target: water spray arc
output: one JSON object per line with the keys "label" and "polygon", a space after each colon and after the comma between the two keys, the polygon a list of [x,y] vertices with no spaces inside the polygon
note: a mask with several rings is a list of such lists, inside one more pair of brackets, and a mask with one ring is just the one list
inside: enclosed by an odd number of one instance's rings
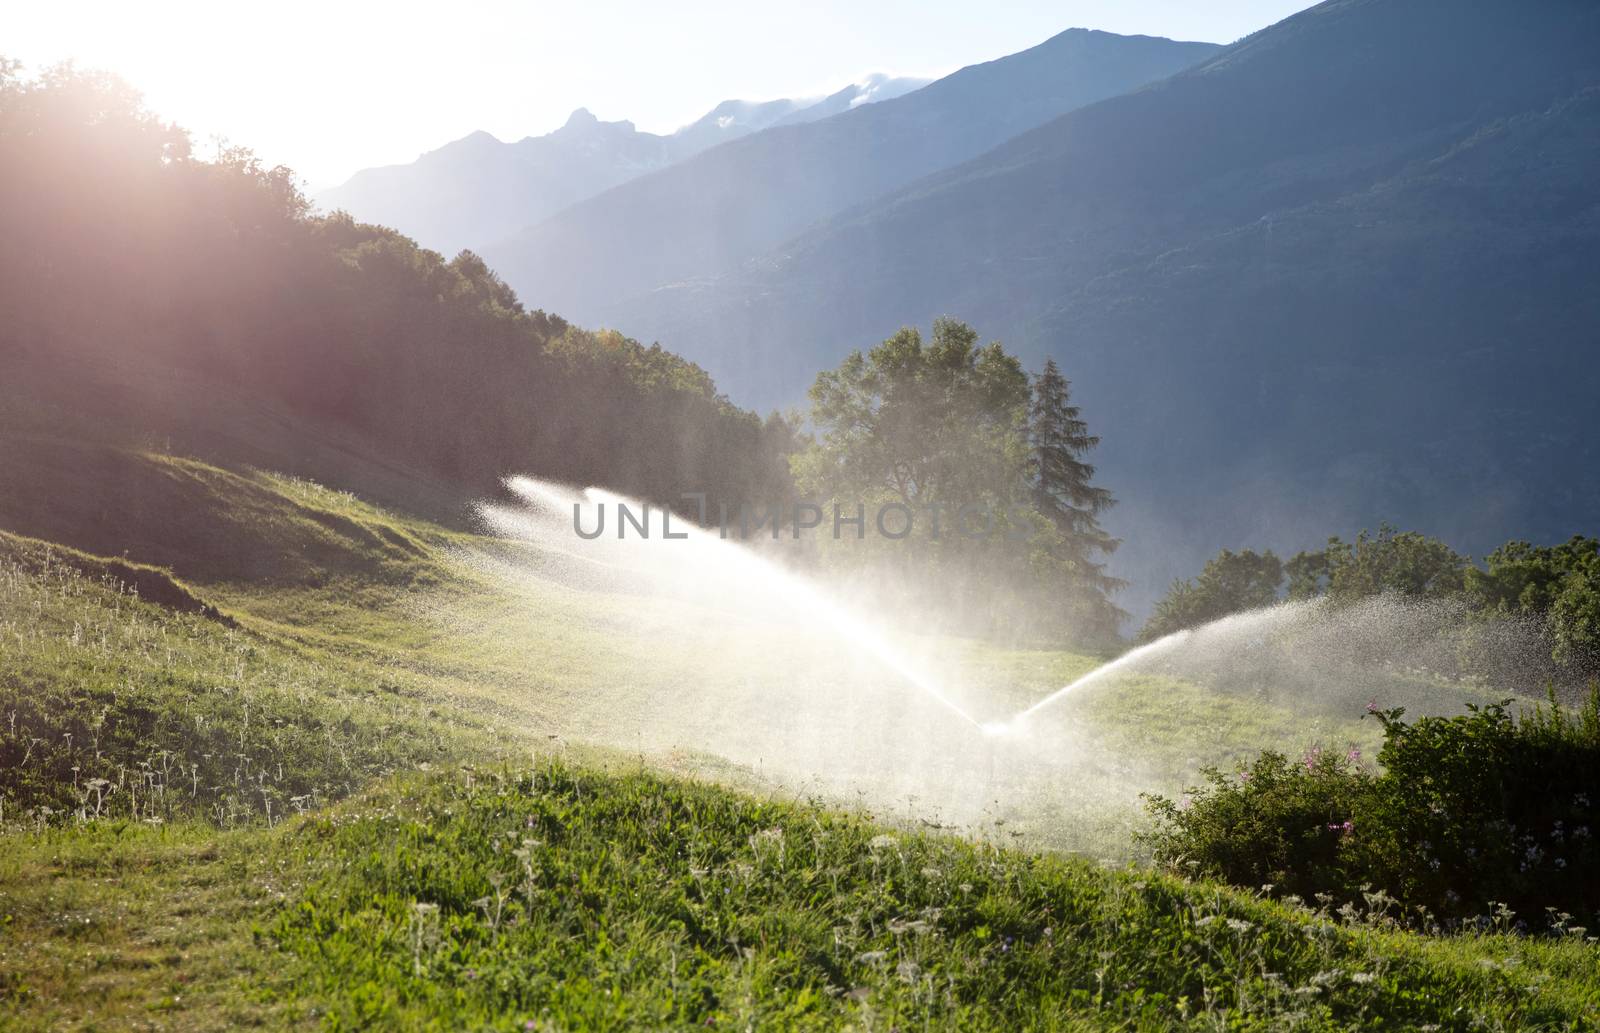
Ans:
{"label": "water spray arc", "polygon": [[[977,729],[979,721],[918,669],[866,619],[799,578],[744,547],[683,520],[670,520],[670,531],[679,540],[665,541],[669,518],[665,510],[591,486],[578,495],[556,485],[525,477],[509,478],[505,485],[532,507],[564,522],[572,514],[574,505],[609,505],[619,514],[622,506],[646,523],[648,537],[607,539],[600,551],[623,554],[621,560],[567,550],[564,555],[619,570],[658,575],[665,570],[679,571],[686,577],[705,577],[716,571],[736,579],[743,585],[775,593],[828,628],[830,632],[872,659],[964,723]],[[484,506],[485,519],[502,532],[525,535],[528,529],[512,514]],[[647,561],[641,550],[651,550]]]}
{"label": "water spray arc", "polygon": [[1001,731],[1006,732],[1015,731],[1031,716],[1054,705],[1081,688],[1117,671],[1169,651],[1182,644],[1192,633],[1188,630],[1180,630],[1146,645],[1136,648],[1109,662],[1098,667],[1035,703],[1012,718]]}

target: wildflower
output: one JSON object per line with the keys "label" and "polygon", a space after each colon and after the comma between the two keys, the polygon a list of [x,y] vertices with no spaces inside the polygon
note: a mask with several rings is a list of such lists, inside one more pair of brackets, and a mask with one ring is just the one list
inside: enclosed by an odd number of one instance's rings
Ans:
{"label": "wildflower", "polygon": [[1361,972],[1351,973],[1350,977],[1353,983],[1362,984],[1368,984],[1373,983],[1376,979],[1376,975],[1372,973]]}
{"label": "wildflower", "polygon": [[1359,747],[1351,747],[1347,753],[1346,758],[1347,762],[1351,764],[1359,764],[1362,756],[1361,751]]}
{"label": "wildflower", "polygon": [[1241,771],[1238,775],[1238,779],[1241,784],[1246,784],[1251,780],[1252,774],[1248,771]]}
{"label": "wildflower", "polygon": [[1307,753],[1303,759],[1303,764],[1308,772],[1314,771],[1316,765],[1320,758],[1322,752],[1320,748],[1313,746]]}
{"label": "wildflower", "polygon": [[1367,713],[1378,713],[1379,709],[1375,698],[1371,698],[1366,705],[1366,709]]}

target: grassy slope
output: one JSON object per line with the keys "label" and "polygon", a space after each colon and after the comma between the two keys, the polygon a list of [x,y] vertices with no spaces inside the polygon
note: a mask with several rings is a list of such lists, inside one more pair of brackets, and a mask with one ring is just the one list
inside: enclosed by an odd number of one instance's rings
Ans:
{"label": "grassy slope", "polygon": [[[1163,1024],[1213,1008],[1277,1025],[1299,1014],[1353,1024],[1382,1016],[1460,1026],[1471,1014],[1512,1026],[1540,1015],[1558,1027],[1597,1007],[1595,949],[1495,939],[1449,941],[1345,929],[1225,891],[929,836],[680,780],[624,772],[614,754],[578,752],[579,766],[530,776],[527,759],[586,688],[644,664],[704,675],[656,635],[618,635],[626,604],[535,586],[514,619],[538,623],[538,634],[512,634],[498,590],[445,558],[472,538],[298,481],[105,443],[11,438],[0,454],[0,492],[0,526],[127,558],[112,562],[11,535],[0,538],[0,785],[8,829],[0,869],[0,1024],[42,1029],[139,1025],[184,1029],[301,1022],[316,1012],[353,1026],[375,1016],[405,1026],[579,1027],[622,1023],[816,1025],[1063,1028]],[[1117,749],[1156,743],[1175,776],[1195,757],[1305,740],[1300,715],[1155,678],[1072,703]],[[1047,688],[1093,666],[1087,657],[958,647],[955,662]],[[523,837],[536,840],[537,893],[494,928],[474,901],[514,887]],[[503,776],[386,777],[472,759]],[[451,609],[454,627],[419,618],[413,600],[422,592]],[[83,828],[32,829],[98,803],[103,817]],[[118,586],[131,576],[188,611],[157,607]],[[83,491],[86,468],[118,486],[111,496]],[[725,768],[723,776],[759,789],[750,773]]]}
{"label": "grassy slope", "polygon": [[557,1030],[642,1028],[1084,1029],[1161,1028],[1192,1023],[1216,1028],[1593,1029],[1600,1004],[1600,954],[1588,943],[1490,935],[1435,940],[1285,908],[1236,891],[876,825],[856,817],[649,774],[548,765],[530,770],[395,778],[326,811],[273,828],[228,832],[105,824],[30,837],[11,833],[0,869],[0,1024],[17,1029],[290,1027],[314,1020],[332,1028]]}
{"label": "grassy slope", "polygon": [[308,823],[293,848],[312,881],[296,908],[279,913],[272,930],[279,945],[312,966],[333,1015],[348,1029],[371,1023],[420,1028],[1027,1029],[1154,1027],[1196,1019],[1259,1028],[1581,1026],[1600,1003],[1600,958],[1592,947],[1484,937],[1442,951],[1418,937],[1345,926],[1329,916],[1289,911],[1245,894],[947,837],[908,833],[812,806],[778,803],[644,773],[604,775],[555,765],[496,777],[404,779]]}

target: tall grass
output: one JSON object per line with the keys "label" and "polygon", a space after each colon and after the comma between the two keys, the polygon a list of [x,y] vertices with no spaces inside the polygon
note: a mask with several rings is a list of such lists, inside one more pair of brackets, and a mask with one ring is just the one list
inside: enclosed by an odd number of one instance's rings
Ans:
{"label": "tall grass", "polygon": [[270,822],[341,797],[385,773],[488,749],[491,738],[472,717],[436,709],[416,686],[366,677],[199,614],[180,613],[148,604],[117,578],[87,576],[46,548],[20,546],[11,538],[0,561],[0,822],[33,824],[118,818],[159,822],[199,815],[224,826],[259,820]]}

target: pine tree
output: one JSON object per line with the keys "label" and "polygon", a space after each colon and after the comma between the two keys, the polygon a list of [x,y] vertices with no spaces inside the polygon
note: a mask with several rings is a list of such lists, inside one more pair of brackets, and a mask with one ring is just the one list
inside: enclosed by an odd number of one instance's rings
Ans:
{"label": "pine tree", "polygon": [[1042,373],[1035,379],[1029,413],[1032,489],[1035,508],[1055,526],[1060,539],[1055,551],[1069,583],[1066,594],[1075,600],[1079,612],[1087,605],[1095,620],[1115,626],[1125,615],[1106,598],[1125,583],[1107,574],[1097,557],[1112,554],[1120,543],[1099,526],[1098,516],[1115,503],[1109,490],[1092,484],[1095,469],[1084,457],[1099,443],[1070,401],[1070,385],[1053,360],[1047,360]]}

